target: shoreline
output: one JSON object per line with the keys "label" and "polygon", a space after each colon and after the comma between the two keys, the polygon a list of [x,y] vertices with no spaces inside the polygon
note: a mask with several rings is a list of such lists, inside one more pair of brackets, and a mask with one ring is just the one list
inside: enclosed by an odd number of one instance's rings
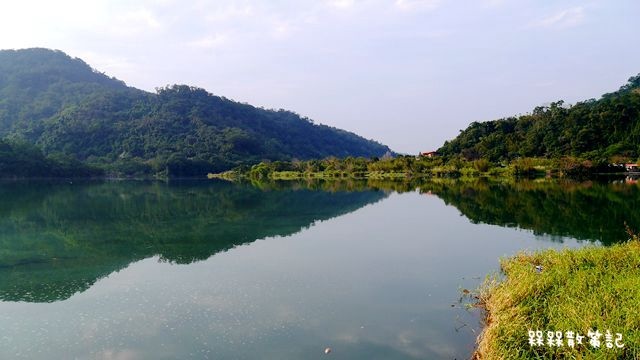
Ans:
{"label": "shoreline", "polygon": [[[640,295],[640,242],[637,235],[630,234],[631,240],[607,247],[589,246],[577,249],[547,250],[532,252],[522,252],[500,261],[501,273],[489,276],[477,291],[478,307],[485,310],[484,327],[479,337],[472,359],[588,358],[637,359],[640,354]],[[591,342],[590,331],[599,331],[598,342]],[[578,335],[583,336],[582,343],[578,344]]]}
{"label": "shoreline", "polygon": [[450,173],[443,173],[439,174],[429,173],[417,173],[397,171],[395,172],[380,172],[376,171],[370,172],[351,172],[331,171],[309,172],[287,171],[276,171],[268,173],[266,176],[254,177],[248,172],[240,172],[232,170],[220,173],[210,173],[205,176],[209,179],[220,179],[230,181],[236,181],[246,179],[264,179],[282,181],[313,180],[366,180],[370,179],[379,180],[392,180],[397,181],[423,179],[477,179],[481,178],[496,179],[540,179],[549,178],[579,180],[603,178],[622,178],[640,176],[640,173],[621,172],[619,173],[592,173],[587,176],[561,176],[557,174],[540,174],[526,176],[507,173],[506,171],[498,172],[466,172],[454,174]]}

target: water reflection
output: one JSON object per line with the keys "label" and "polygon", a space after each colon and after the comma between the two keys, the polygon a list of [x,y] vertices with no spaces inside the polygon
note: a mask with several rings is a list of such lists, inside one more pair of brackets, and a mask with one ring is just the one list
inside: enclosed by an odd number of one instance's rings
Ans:
{"label": "water reflection", "polygon": [[84,291],[100,278],[125,267],[132,262],[157,255],[163,261],[175,263],[188,263],[204,259],[238,245],[273,236],[285,236],[295,233],[317,221],[329,219],[355,210],[386,197],[384,192],[372,190],[327,192],[298,187],[277,190],[261,189],[247,185],[235,185],[221,182],[153,183],[126,182],[87,183],[8,182],[0,186],[0,295],[0,300],[11,301],[48,302],[65,299],[77,292]]}
{"label": "water reflection", "polygon": [[479,326],[477,318],[458,302],[463,288],[474,289],[487,273],[497,270],[499,257],[525,249],[574,247],[581,245],[567,237],[562,244],[528,231],[514,231],[513,227],[531,229],[538,233],[589,239],[618,237],[599,230],[605,227],[624,232],[616,223],[626,221],[633,227],[637,222],[639,187],[624,184],[528,182],[442,181],[423,183],[412,180],[389,182],[372,180],[337,182],[232,184],[212,182],[172,183],[119,182],[115,183],[4,183],[0,188],[0,300],[0,359],[48,359],[55,358],[108,359],[210,358],[223,359],[324,359],[324,348],[332,347],[331,357],[355,359],[449,359],[470,357]]}
{"label": "water reflection", "polygon": [[494,182],[485,179],[471,182],[454,182],[427,183],[420,186],[421,192],[436,195],[447,203],[454,206],[465,216],[475,223],[483,223],[532,230],[535,234],[552,236],[560,242],[564,236],[581,240],[598,241],[606,245],[626,240],[628,236],[625,229],[625,223],[633,229],[640,230],[640,187],[621,182],[602,182],[588,181],[584,182],[544,180],[540,181]]}
{"label": "water reflection", "polygon": [[[400,181],[371,180],[363,181],[340,181],[324,182],[313,181],[294,185],[334,191],[338,189],[349,190],[377,189],[402,193],[416,190],[425,195],[435,195],[447,204],[455,207],[473,223],[482,223],[531,230],[537,235],[549,235],[553,241],[561,241],[566,237],[589,241],[598,241],[606,245],[627,240],[628,236],[625,228],[625,224],[635,231],[640,231],[640,188],[637,184],[638,176],[633,175],[617,179],[605,179],[589,181],[578,181],[553,179],[523,180],[504,179],[499,181],[482,178],[464,181],[452,179],[435,179],[431,180],[407,179]],[[291,183],[253,183],[262,188],[291,186]]]}
{"label": "water reflection", "polygon": [[159,256],[162,262],[187,263],[204,259],[238,245],[273,236],[285,236],[295,233],[319,220],[326,220],[352,211],[386,197],[389,191],[402,192],[419,190],[422,194],[436,196],[453,206],[474,223],[483,223],[531,230],[538,235],[550,235],[560,242],[565,237],[611,244],[626,239],[625,222],[633,229],[640,229],[640,187],[626,180],[613,182],[529,181],[506,182],[445,180],[424,182],[413,180],[400,181],[286,182],[257,183],[240,185],[222,182],[150,183],[131,182],[93,183],[7,182],[0,187],[0,260],[0,300],[9,301],[48,302],[65,299],[88,288],[99,279],[144,258]]}

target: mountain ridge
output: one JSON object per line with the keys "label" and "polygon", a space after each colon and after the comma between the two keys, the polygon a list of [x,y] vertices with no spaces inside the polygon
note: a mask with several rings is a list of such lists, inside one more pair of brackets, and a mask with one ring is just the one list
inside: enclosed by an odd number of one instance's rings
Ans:
{"label": "mountain ridge", "polygon": [[0,50],[0,138],[36,145],[47,156],[66,156],[92,166],[104,169],[107,173],[124,175],[203,176],[208,172],[214,172],[266,160],[286,160],[352,156],[377,157],[391,151],[388,147],[350,132],[314,122],[293,112],[284,110],[267,110],[214,95],[203,89],[186,85],[174,85],[158,88],[155,94],[128,86],[122,81],[99,72],[80,59],[73,58],[61,51],[41,48],[18,50]]}
{"label": "mountain ridge", "polygon": [[447,157],[460,156],[472,160],[483,158],[495,162],[506,162],[522,157],[540,157],[555,158],[563,156],[573,156],[604,163],[612,162],[631,161],[640,157],[640,74],[630,78],[627,83],[614,92],[604,94],[598,99],[590,99],[568,106],[561,100],[546,106],[538,106],[529,114],[482,122],[473,122],[455,138],[445,142],[437,152]]}

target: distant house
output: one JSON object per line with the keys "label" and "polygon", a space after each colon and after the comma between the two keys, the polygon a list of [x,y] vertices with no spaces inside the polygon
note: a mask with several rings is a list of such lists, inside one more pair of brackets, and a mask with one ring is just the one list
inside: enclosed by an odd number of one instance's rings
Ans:
{"label": "distant house", "polygon": [[637,172],[639,171],[638,164],[630,163],[626,163],[628,164],[624,164],[626,172]]}
{"label": "distant house", "polygon": [[418,155],[424,157],[433,158],[439,156],[439,154],[435,151],[432,151],[428,152],[423,152]]}

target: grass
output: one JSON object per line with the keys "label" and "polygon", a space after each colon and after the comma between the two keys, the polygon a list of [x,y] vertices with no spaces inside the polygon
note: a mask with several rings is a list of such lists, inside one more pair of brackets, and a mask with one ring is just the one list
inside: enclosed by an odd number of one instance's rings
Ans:
{"label": "grass", "polygon": [[[532,253],[521,253],[513,257],[501,260],[502,274],[488,278],[478,291],[479,301],[486,311],[486,326],[480,337],[474,358],[479,359],[640,359],[640,242],[636,235],[630,241],[608,247],[588,247],[579,249],[549,250]],[[568,348],[566,340],[563,347],[546,346],[546,331],[577,332],[585,337],[584,344]],[[624,348],[607,348],[604,335],[600,338],[601,345],[598,349],[589,344],[588,330],[597,330],[604,334],[608,329],[614,335],[621,332]],[[528,330],[540,330],[544,332],[545,346],[530,346]],[[541,271],[536,270],[536,266],[543,266]]]}

